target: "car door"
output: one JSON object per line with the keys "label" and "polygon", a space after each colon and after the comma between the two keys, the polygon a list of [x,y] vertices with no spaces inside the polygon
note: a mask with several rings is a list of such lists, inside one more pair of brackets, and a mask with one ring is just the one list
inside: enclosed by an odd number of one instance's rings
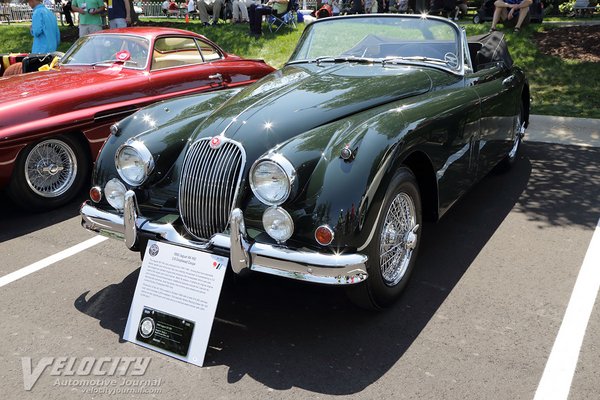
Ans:
{"label": "car door", "polygon": [[164,98],[223,88],[223,78],[212,64],[203,57],[197,42],[196,38],[183,36],[163,36],[155,40],[151,59],[150,76],[150,84],[155,95]]}
{"label": "car door", "polygon": [[513,127],[516,110],[514,98],[518,98],[517,91],[517,82],[511,71],[502,61],[494,63],[490,63],[471,75],[471,81],[481,100],[481,114],[479,148],[478,177],[483,176],[506,155]]}
{"label": "car door", "polygon": [[216,74],[221,80],[223,85],[227,87],[231,87],[248,84],[250,81],[254,81],[260,78],[264,75],[264,70],[258,69],[254,60],[244,60],[234,56],[225,59],[218,49],[208,42],[198,39],[197,42],[204,60],[216,69]]}

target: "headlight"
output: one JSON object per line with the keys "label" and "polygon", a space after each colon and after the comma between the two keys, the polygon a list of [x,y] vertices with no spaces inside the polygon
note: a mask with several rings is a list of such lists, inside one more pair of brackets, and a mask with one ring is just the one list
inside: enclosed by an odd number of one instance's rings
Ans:
{"label": "headlight", "polygon": [[250,185],[253,192],[260,201],[268,205],[279,205],[285,202],[289,197],[293,190],[296,179],[296,171],[288,160],[281,155],[272,155],[267,158],[258,160],[253,166],[250,173]]}
{"label": "headlight", "polygon": [[113,178],[106,183],[104,190],[106,199],[110,205],[114,208],[118,210],[124,210],[124,200],[125,194],[127,190],[123,183],[117,179]]}
{"label": "headlight", "polygon": [[270,207],[263,213],[263,225],[267,234],[278,242],[284,242],[291,237],[294,229],[293,221],[289,213],[282,208],[278,207]]}
{"label": "headlight", "polygon": [[154,168],[154,161],[150,152],[142,142],[136,140],[129,141],[120,147],[117,151],[115,161],[116,168],[121,178],[127,183],[132,186],[138,186],[142,184]]}

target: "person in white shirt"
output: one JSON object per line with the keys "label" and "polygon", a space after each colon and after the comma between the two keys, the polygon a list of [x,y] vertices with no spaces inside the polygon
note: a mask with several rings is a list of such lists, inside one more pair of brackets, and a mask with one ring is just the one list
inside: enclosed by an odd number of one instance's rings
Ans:
{"label": "person in white shirt", "polygon": [[168,16],[169,12],[169,7],[170,1],[168,0],[164,0],[161,6],[162,12],[165,16]]}
{"label": "person in white shirt", "polygon": [[195,0],[189,0],[187,6],[187,12],[189,17],[194,18],[197,16],[196,4]]}

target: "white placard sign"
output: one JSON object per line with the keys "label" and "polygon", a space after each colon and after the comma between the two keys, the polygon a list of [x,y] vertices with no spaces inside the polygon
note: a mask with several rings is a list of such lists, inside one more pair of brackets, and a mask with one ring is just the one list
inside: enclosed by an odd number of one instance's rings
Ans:
{"label": "white placard sign", "polygon": [[170,356],[199,366],[203,365],[205,355],[217,305],[228,262],[227,258],[160,242],[149,241],[146,250],[136,287],[124,334],[124,339]]}

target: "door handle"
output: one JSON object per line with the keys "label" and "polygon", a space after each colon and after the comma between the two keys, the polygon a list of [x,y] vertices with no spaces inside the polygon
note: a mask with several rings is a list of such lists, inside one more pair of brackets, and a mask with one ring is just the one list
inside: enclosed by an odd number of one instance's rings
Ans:
{"label": "door handle", "polygon": [[504,86],[508,86],[512,84],[512,83],[516,76],[512,75],[503,80],[502,83]]}
{"label": "door handle", "polygon": [[209,79],[217,79],[222,81],[223,79],[221,74],[219,73],[217,73],[213,75],[209,75]]}

